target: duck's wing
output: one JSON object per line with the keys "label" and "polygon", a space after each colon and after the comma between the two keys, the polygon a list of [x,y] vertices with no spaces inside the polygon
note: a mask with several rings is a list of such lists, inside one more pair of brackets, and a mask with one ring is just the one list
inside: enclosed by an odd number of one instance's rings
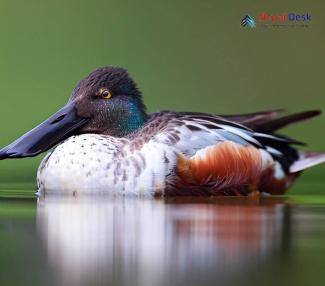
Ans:
{"label": "duck's wing", "polygon": [[260,126],[265,126],[266,122],[272,122],[274,128],[311,116],[309,114],[297,115],[280,120],[270,118],[257,128],[252,128],[224,117],[201,113],[184,113],[162,112],[151,115],[148,124],[142,130],[144,136],[138,137],[169,145],[171,150],[175,150],[178,156],[175,174],[169,184],[171,193],[181,193],[185,190],[192,190],[190,194],[199,194],[203,192],[209,194],[235,194],[239,188],[239,194],[245,194],[250,193],[250,186],[254,186],[265,192],[277,194],[283,193],[293,182],[299,171],[310,166],[324,162],[325,158],[319,155],[307,158],[302,163],[301,156],[291,144],[305,144],[291,138],[265,131]]}
{"label": "duck's wing", "polygon": [[[252,146],[259,149],[263,149],[276,159],[288,170],[290,166],[298,157],[297,151],[289,145],[294,144],[302,144],[304,143],[288,137],[276,135],[272,133],[267,133],[256,131],[242,124],[232,121],[227,118],[208,114],[190,112],[184,113],[162,112],[153,114],[147,127],[153,133],[153,140],[154,140],[173,146],[182,153],[190,157],[194,155],[199,151],[209,146],[213,146],[222,142],[231,142],[236,143],[242,146]],[[149,134],[145,129],[144,133]]]}

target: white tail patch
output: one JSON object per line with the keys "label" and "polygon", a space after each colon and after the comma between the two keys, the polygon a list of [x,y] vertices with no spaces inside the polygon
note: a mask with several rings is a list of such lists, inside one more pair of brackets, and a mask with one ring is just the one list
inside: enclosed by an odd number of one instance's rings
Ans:
{"label": "white tail patch", "polygon": [[295,173],[322,163],[325,163],[325,153],[301,152],[303,153],[300,153],[300,157],[298,161],[295,162],[290,168],[290,173]]}

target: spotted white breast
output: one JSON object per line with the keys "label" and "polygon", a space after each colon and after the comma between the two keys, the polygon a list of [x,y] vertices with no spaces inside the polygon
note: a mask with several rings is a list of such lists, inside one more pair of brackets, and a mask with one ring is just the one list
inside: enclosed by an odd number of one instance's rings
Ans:
{"label": "spotted white breast", "polygon": [[155,140],[151,140],[139,148],[133,145],[131,140],[100,135],[90,134],[85,134],[77,136],[73,136],[68,139],[59,145],[50,153],[44,158],[38,170],[37,179],[39,193],[80,194],[110,193],[123,194],[150,194],[164,189],[166,176],[174,169],[176,162],[176,156],[173,148]]}

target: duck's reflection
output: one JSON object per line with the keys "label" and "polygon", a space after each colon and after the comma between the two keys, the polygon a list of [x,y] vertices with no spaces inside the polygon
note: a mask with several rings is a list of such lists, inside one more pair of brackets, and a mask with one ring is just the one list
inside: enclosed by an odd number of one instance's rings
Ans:
{"label": "duck's reflection", "polygon": [[59,198],[48,197],[38,199],[37,220],[40,234],[48,250],[49,262],[61,278],[64,285],[97,285],[112,282],[127,285],[164,285],[171,281],[189,284],[199,277],[209,277],[229,275],[244,268],[254,267],[254,264],[271,257],[273,253],[288,245],[283,236],[284,229],[289,229],[290,215],[288,220],[287,206],[279,203],[263,204],[245,199],[243,202],[229,200],[225,201],[206,199],[201,202],[181,199],[158,200],[131,198]]}

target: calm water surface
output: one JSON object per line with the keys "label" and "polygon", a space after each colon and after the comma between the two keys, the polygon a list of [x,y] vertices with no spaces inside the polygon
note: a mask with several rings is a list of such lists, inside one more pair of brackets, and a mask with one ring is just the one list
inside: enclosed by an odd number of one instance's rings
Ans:
{"label": "calm water surface", "polygon": [[[296,195],[258,199],[254,198],[185,198],[147,199],[108,197],[67,198],[49,197],[37,199],[33,194],[33,189],[27,190],[22,187],[3,188],[0,194],[0,285],[158,285],[325,285],[325,193],[324,184],[317,184],[319,195]],[[324,188],[324,196],[320,194]]]}

